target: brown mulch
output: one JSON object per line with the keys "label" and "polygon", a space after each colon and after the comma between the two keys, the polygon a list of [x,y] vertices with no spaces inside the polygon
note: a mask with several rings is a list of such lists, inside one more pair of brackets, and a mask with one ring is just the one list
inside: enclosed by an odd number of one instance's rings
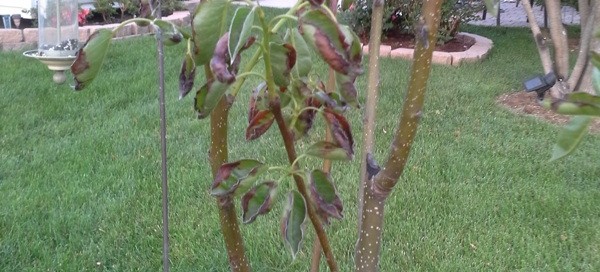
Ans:
{"label": "brown mulch", "polygon": [[[533,116],[551,123],[564,126],[572,117],[559,114],[544,108],[537,102],[537,98],[535,93],[527,93],[523,91],[507,93],[498,97],[496,101],[500,105],[519,115],[524,115]],[[594,133],[600,133],[600,119],[594,119],[590,125],[590,131]]]}
{"label": "brown mulch", "polygon": [[[460,34],[445,43],[440,45],[436,45],[436,51],[449,52],[461,52],[465,51],[471,47],[475,43],[475,39],[471,37],[464,35],[460,35]],[[415,44],[414,35],[412,34],[403,33],[397,32],[399,33],[387,33],[382,39],[382,44],[391,46],[392,50],[399,48],[407,48],[414,49]],[[361,35],[361,42],[364,44],[368,44],[368,36]]]}

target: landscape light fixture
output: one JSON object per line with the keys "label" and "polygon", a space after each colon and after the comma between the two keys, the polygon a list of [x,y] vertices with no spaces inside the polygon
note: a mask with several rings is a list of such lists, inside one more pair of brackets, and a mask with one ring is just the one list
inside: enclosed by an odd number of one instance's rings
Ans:
{"label": "landscape light fixture", "polygon": [[545,75],[538,75],[534,77],[528,79],[523,82],[524,87],[526,92],[536,92],[538,100],[543,100],[545,93],[556,84],[556,74],[552,71]]}
{"label": "landscape light fixture", "polygon": [[60,84],[66,81],[65,71],[70,69],[71,65],[75,59],[79,47],[78,12],[79,7],[78,0],[38,0],[38,49],[24,52],[25,56],[37,59],[46,65],[54,72],[53,78],[54,82]]}

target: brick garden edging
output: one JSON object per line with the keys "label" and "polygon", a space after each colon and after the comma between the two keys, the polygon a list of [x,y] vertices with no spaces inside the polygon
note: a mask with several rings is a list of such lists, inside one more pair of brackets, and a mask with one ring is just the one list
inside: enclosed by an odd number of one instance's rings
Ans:
{"label": "brick garden edging", "polygon": [[[37,49],[38,37],[38,28],[26,28],[24,29],[0,29],[0,51],[23,50]],[[122,38],[143,35],[153,33],[153,29],[150,27],[141,27],[134,24],[127,25],[117,32],[115,38]],[[86,41],[91,34],[100,29],[115,29],[119,24],[108,24],[106,25],[96,25],[79,27],[79,41],[82,42]],[[172,15],[162,18],[179,26],[187,25],[191,22],[190,12],[186,11],[175,11]]]}
{"label": "brick garden edging", "polygon": [[[475,34],[461,32],[459,34],[471,37],[475,39],[475,44],[465,51],[461,52],[447,52],[433,51],[432,63],[453,66],[458,66],[463,63],[479,62],[486,58],[493,46],[493,42],[489,39]],[[411,60],[412,59],[414,50],[406,48],[399,48],[392,50],[390,46],[382,45],[380,48],[380,56],[383,57],[399,58]],[[363,45],[363,53],[368,55],[368,45]]]}

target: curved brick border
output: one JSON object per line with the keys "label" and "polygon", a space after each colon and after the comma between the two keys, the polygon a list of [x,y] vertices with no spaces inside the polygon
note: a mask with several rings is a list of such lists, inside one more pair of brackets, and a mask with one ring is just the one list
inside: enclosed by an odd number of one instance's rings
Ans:
{"label": "curved brick border", "polygon": [[[38,38],[38,28],[26,28],[24,29],[0,29],[0,51],[21,50],[28,50],[37,48]],[[153,29],[150,27],[141,27],[134,24],[128,24],[117,32],[115,38],[117,39],[153,33]],[[115,29],[119,24],[108,24],[106,25],[99,25],[79,27],[79,41],[86,41],[91,34],[100,29]],[[191,22],[190,11],[175,11],[172,15],[162,18],[179,26],[187,25]]]}
{"label": "curved brick border", "polygon": [[[493,46],[493,42],[489,39],[475,34],[461,32],[459,34],[471,37],[475,39],[475,43],[468,50],[461,52],[444,52],[434,51],[432,58],[432,62],[435,64],[439,64],[451,66],[458,66],[462,63],[473,62],[478,62],[486,58]],[[392,50],[390,46],[382,45],[380,48],[380,56],[385,57],[408,59],[409,61],[413,56],[413,49],[401,48]],[[368,45],[363,45],[363,53],[368,55]]]}

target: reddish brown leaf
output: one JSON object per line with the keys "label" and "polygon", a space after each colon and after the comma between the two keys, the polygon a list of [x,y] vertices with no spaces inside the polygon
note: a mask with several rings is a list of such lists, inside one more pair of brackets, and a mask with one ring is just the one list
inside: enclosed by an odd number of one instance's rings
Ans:
{"label": "reddish brown leaf", "polygon": [[249,140],[254,140],[258,138],[264,134],[270,128],[274,121],[274,116],[270,110],[263,110],[256,113],[255,117],[251,120],[246,130],[246,140],[251,141]]}
{"label": "reddish brown leaf", "polygon": [[317,211],[326,224],[328,224],[331,217],[339,219],[343,219],[343,206],[336,189],[328,174],[320,170],[313,170],[310,174],[310,183],[311,199],[316,205]]}
{"label": "reddish brown leaf", "polygon": [[266,214],[271,210],[274,197],[276,190],[275,191],[276,185],[273,181],[267,181],[269,182],[264,182],[254,187],[243,196],[241,200],[241,205],[243,212],[243,223],[247,224],[251,223],[255,220],[258,215]]}
{"label": "reddish brown leaf", "polygon": [[344,116],[340,114],[335,112],[329,108],[325,108],[323,113],[328,124],[330,128],[336,143],[347,152],[348,156],[352,157],[354,153],[353,148],[353,140],[349,124]]}

